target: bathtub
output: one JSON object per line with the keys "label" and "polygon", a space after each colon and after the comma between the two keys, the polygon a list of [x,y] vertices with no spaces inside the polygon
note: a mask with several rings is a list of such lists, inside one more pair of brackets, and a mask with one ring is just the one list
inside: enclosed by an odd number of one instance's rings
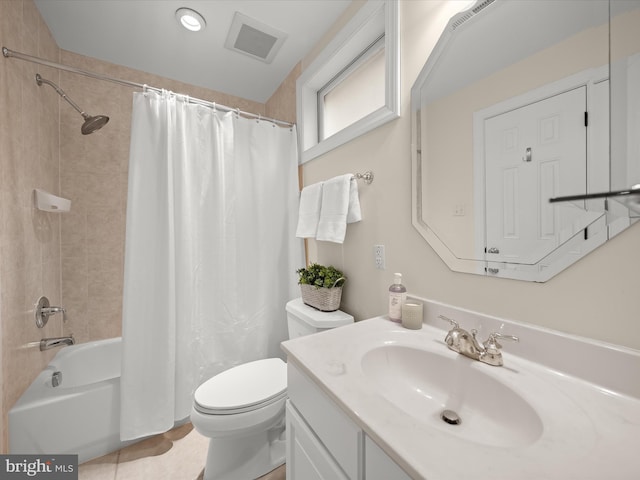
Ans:
{"label": "bathtub", "polygon": [[[9,412],[9,448],[11,453],[26,454],[79,454],[79,464],[114,451],[133,442],[121,442],[119,437],[120,403],[121,337],[68,346],[59,350],[46,368],[42,371]],[[59,386],[52,386],[59,381]]]}

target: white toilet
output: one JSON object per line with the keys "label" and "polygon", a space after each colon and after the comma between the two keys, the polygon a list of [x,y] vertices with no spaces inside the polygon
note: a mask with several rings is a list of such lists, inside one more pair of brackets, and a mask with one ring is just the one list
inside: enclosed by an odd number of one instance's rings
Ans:
{"label": "white toilet", "polygon": [[[255,479],[285,463],[285,403],[287,396],[287,384],[286,363],[279,358],[269,358],[240,365],[223,372],[206,381],[196,389],[190,419],[196,430],[210,440],[203,480],[222,480]],[[306,305],[299,298],[286,303],[289,338],[294,338],[353,323],[353,317],[341,311],[321,312]]]}

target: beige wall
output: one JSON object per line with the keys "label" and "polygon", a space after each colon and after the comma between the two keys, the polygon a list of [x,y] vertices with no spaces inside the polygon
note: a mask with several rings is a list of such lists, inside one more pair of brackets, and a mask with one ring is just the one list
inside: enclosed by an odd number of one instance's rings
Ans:
{"label": "beige wall", "polygon": [[300,75],[302,67],[300,63],[295,66],[287,77],[267,102],[265,106],[266,116],[272,118],[293,123],[296,123],[296,101],[295,97],[296,85],[296,78]]}
{"label": "beige wall", "polygon": [[[309,184],[348,172],[375,171],[375,181],[369,186],[360,181],[360,193],[363,221],[349,226],[344,245],[309,241],[310,260],[333,265],[344,270],[349,279],[344,291],[342,308],[360,320],[386,312],[387,290],[393,279],[393,272],[401,272],[410,293],[488,314],[552,328],[635,348],[640,348],[640,302],[635,279],[640,263],[640,226],[635,225],[546,283],[540,284],[451,272],[411,225],[411,174],[409,105],[410,89],[452,12],[452,1],[400,1],[401,35],[402,117],[304,165],[304,183]],[[373,263],[373,244],[384,244],[386,248],[386,271],[376,270]]]}

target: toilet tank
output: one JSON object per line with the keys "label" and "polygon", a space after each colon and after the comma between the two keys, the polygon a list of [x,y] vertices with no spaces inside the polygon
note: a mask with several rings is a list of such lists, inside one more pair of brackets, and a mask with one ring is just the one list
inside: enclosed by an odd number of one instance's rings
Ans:
{"label": "toilet tank", "polygon": [[354,323],[354,318],[350,315],[339,310],[332,312],[323,312],[318,310],[303,303],[302,298],[298,298],[287,302],[286,307],[288,325],[289,339],[293,339],[302,336],[311,334],[349,324]]}

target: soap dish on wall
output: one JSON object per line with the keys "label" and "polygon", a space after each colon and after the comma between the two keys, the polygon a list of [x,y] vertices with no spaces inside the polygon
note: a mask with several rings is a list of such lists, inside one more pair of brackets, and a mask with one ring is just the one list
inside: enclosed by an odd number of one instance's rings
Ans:
{"label": "soap dish on wall", "polygon": [[35,201],[35,205],[39,210],[47,212],[54,212],[58,213],[69,212],[70,210],[71,201],[67,199],[60,197],[39,189],[34,189]]}

